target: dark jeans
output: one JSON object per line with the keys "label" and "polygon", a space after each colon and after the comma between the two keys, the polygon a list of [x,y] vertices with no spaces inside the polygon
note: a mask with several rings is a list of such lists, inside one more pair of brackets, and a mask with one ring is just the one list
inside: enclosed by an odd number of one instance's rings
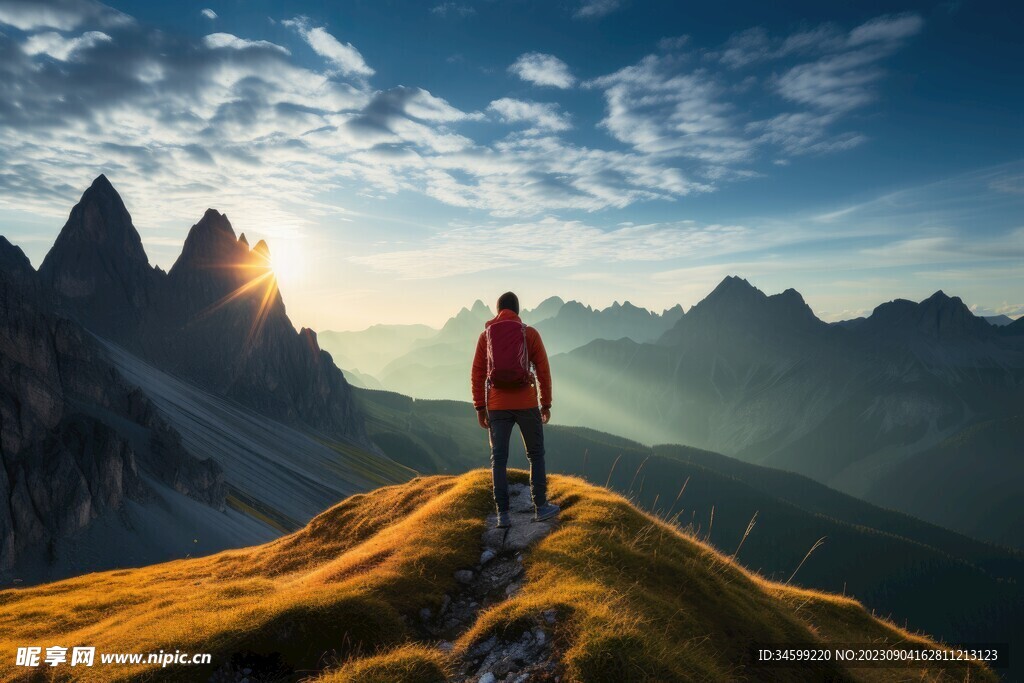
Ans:
{"label": "dark jeans", "polygon": [[488,410],[493,489],[496,505],[499,512],[507,512],[509,508],[509,500],[507,476],[507,466],[511,433],[515,425],[519,426],[530,465],[530,477],[533,502],[537,507],[546,504],[546,477],[544,455],[543,425],[539,408],[515,410]]}

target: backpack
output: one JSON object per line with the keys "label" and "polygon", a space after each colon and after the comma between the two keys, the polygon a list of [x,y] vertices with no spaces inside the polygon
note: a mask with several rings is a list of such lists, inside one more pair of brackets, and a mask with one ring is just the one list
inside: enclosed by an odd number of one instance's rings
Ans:
{"label": "backpack", "polygon": [[530,367],[526,336],[527,325],[514,318],[487,322],[485,330],[488,364],[487,382],[491,386],[501,389],[514,389],[533,384],[534,380]]}

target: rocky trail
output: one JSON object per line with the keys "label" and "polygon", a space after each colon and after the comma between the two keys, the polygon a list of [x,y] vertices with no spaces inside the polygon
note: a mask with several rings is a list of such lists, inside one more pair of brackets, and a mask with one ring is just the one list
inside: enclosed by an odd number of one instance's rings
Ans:
{"label": "rocky trail", "polygon": [[[530,545],[549,534],[557,526],[558,518],[537,522],[533,522],[533,509],[529,486],[513,483],[509,489],[512,526],[507,529],[494,529],[495,515],[487,519],[487,529],[482,536],[481,555],[476,566],[456,571],[455,577],[460,588],[451,595],[446,595],[437,614],[425,607],[420,613],[420,627],[426,639],[439,639],[438,647],[447,651],[453,650],[453,643],[475,623],[479,614],[514,595],[522,588],[524,577],[523,556]],[[556,681],[560,679],[558,660],[550,632],[557,619],[555,609],[548,609],[537,615],[535,626],[511,641],[495,635],[474,644],[462,653],[452,680],[458,683],[524,683],[528,681]]]}

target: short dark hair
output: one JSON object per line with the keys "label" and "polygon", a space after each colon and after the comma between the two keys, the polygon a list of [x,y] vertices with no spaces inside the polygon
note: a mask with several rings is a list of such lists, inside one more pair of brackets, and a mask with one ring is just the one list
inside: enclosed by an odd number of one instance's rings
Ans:
{"label": "short dark hair", "polygon": [[512,311],[518,315],[520,309],[519,302],[517,295],[510,291],[503,294],[498,298],[497,304],[497,308],[499,312],[504,309],[507,309]]}

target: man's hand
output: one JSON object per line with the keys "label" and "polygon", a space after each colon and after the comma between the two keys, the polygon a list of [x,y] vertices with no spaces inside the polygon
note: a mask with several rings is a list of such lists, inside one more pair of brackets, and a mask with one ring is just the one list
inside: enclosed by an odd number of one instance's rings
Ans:
{"label": "man's hand", "polygon": [[477,413],[478,418],[478,422],[481,428],[485,429],[489,429],[489,421],[486,408],[483,410],[478,410]]}
{"label": "man's hand", "polygon": [[541,414],[542,424],[546,424],[549,422],[551,415],[551,410],[548,406],[548,408],[541,408]]}

